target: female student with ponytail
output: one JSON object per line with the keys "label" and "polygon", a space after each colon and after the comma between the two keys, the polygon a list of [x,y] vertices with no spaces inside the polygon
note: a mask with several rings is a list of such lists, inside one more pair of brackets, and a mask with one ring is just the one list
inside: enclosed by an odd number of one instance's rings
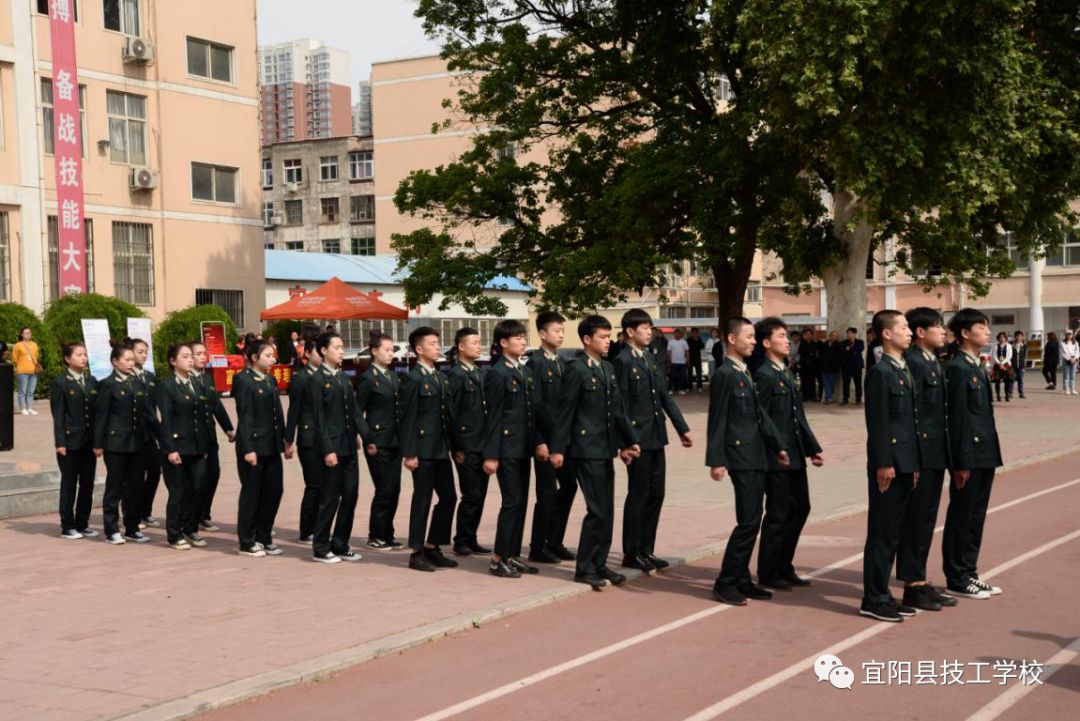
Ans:
{"label": "female student with ponytail", "polygon": [[93,452],[93,405],[98,392],[96,379],[86,372],[89,360],[84,344],[76,342],[63,345],[62,351],[66,372],[53,378],[50,390],[50,404],[54,430],[54,443],[61,475],[59,511],[62,529],[61,539],[93,538],[100,534],[89,528],[89,517],[91,512],[96,469],[96,458]]}

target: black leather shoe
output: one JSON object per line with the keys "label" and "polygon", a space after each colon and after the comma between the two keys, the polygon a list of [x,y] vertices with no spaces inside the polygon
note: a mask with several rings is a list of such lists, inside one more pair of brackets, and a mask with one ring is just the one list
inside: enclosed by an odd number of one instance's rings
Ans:
{"label": "black leather shoe", "polygon": [[473,555],[473,551],[467,544],[463,543],[455,543],[453,547],[453,553],[459,556],[466,557]]}
{"label": "black leather shoe", "polygon": [[547,548],[548,551],[558,558],[565,561],[572,561],[576,560],[576,555],[568,549],[562,544],[550,544]]}
{"label": "black leather shoe", "polygon": [[504,560],[493,560],[489,563],[489,572],[497,577],[512,578],[520,578],[521,574],[516,569],[512,567]]}
{"label": "black leather shoe", "polygon": [[590,585],[594,591],[599,591],[606,585],[606,581],[598,575],[590,574],[584,575],[574,575],[574,582]]}
{"label": "black leather shoe", "polygon": [[759,578],[759,584],[770,589],[774,590],[790,592],[792,589],[792,584],[783,578],[776,577],[774,578]]}
{"label": "black leather shoe", "polygon": [[737,588],[740,593],[748,598],[756,600],[768,600],[772,598],[772,593],[752,583]]}
{"label": "black leather shoe", "polygon": [[556,564],[560,562],[560,559],[550,552],[543,548],[538,548],[534,550],[531,550],[528,556],[528,560],[537,563],[552,564]]}
{"label": "black leather shoe", "polygon": [[654,553],[645,554],[645,558],[650,561],[655,568],[660,569],[665,569],[671,566],[670,561],[657,557]]}
{"label": "black leather shoe", "polygon": [[537,574],[540,572],[538,568],[525,563],[518,558],[507,559],[507,563],[513,568],[523,574]]}
{"label": "black leather shoe", "polygon": [[640,570],[644,572],[655,570],[656,566],[649,561],[645,556],[639,555],[626,555],[622,560],[621,567]]}
{"label": "black leather shoe", "polygon": [[747,603],[746,597],[737,589],[729,587],[715,587],[712,593],[714,599],[722,603],[735,606],[745,606]]}
{"label": "black leather shoe", "polygon": [[482,555],[490,555],[493,549],[480,545],[476,540],[472,540],[467,543],[469,549],[475,554]]}
{"label": "black leather shoe", "polygon": [[410,556],[408,566],[411,569],[428,572],[434,572],[436,569],[434,564],[423,554],[419,552],[413,552]]}
{"label": "black leather shoe", "polygon": [[786,581],[792,586],[801,587],[806,587],[811,585],[811,581],[807,579],[800,577],[794,573],[789,574],[782,574],[781,578]]}
{"label": "black leather shoe", "polygon": [[424,548],[424,555],[434,566],[444,568],[453,568],[459,565],[457,561],[445,557],[440,548]]}
{"label": "black leather shoe", "polygon": [[957,599],[941,593],[931,584],[927,584],[927,588],[929,589],[929,596],[943,607],[955,607],[958,603]]}
{"label": "black leather shoe", "polygon": [[627,580],[625,575],[611,570],[611,569],[605,566],[598,569],[598,574],[599,576],[612,584],[617,586],[623,584]]}
{"label": "black leather shoe", "polygon": [[941,611],[942,605],[934,600],[928,587],[924,585],[905,587],[901,604],[906,606],[921,610],[932,611]]}

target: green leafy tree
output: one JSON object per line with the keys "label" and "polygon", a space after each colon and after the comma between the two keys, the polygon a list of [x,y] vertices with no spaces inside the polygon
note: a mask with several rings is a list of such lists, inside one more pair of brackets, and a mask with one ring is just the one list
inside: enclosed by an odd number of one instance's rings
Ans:
{"label": "green leafy tree", "polygon": [[84,340],[81,323],[82,319],[105,319],[108,323],[110,338],[121,339],[127,335],[127,319],[133,317],[140,318],[145,317],[145,313],[134,305],[116,298],[91,293],[66,295],[50,303],[44,312],[43,320],[55,337],[62,341]]}
{"label": "green leafy tree", "polygon": [[172,311],[161,324],[153,331],[153,342],[155,370],[159,377],[168,372],[167,350],[170,345],[201,338],[201,323],[205,321],[219,321],[225,323],[227,348],[233,349],[239,338],[236,328],[231,318],[225,310],[216,305],[198,305]]}
{"label": "green leafy tree", "polygon": [[44,323],[27,307],[16,303],[0,303],[0,337],[8,346],[8,361],[10,362],[15,343],[19,341],[21,328],[30,327],[33,340],[38,344],[40,351],[39,361],[43,368],[35,393],[36,398],[48,397],[49,386],[55,376],[62,371],[62,355],[59,343],[49,327]]}

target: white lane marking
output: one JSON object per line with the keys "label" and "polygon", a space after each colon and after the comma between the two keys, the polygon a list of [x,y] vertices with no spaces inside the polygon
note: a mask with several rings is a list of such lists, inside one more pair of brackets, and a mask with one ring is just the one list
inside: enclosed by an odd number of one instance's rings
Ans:
{"label": "white lane marking", "polygon": [[[419,718],[417,721],[441,721],[563,673],[569,671],[703,619],[734,608],[730,606],[715,606],[676,620],[575,658],[503,685],[484,693]],[[1042,490],[989,509],[988,514],[1080,483],[1079,478],[1050,488]],[[808,578],[816,578],[861,559],[864,554],[858,553],[806,574]],[[940,532],[944,526],[939,526],[934,532]],[[987,574],[980,574],[984,579],[991,576]]]}
{"label": "white lane marking", "polygon": [[[1039,685],[1037,684],[1019,684],[1015,685],[969,717],[966,721],[991,721],[1013,706]],[[1068,665],[1080,655],[1080,637],[1045,662],[1043,672],[1039,678],[1044,682],[1060,670]]]}
{"label": "white lane marking", "polygon": [[[798,675],[807,673],[813,666],[814,661],[823,654],[837,655],[847,649],[901,624],[881,622],[863,631],[809,656],[758,682],[688,717],[685,721],[710,721],[739,705],[773,688]],[[1012,559],[980,575],[981,579],[989,579],[1029,560],[1080,537],[1080,529],[1069,533]]]}

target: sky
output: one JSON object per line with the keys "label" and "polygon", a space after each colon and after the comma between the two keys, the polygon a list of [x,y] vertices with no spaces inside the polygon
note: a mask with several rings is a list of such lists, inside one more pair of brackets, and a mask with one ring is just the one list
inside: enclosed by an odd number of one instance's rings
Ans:
{"label": "sky", "polygon": [[310,37],[350,53],[352,69],[351,87],[355,88],[358,81],[369,79],[371,62],[438,53],[438,46],[425,37],[420,21],[412,15],[416,6],[415,0],[257,0],[258,26],[258,41],[260,45]]}

